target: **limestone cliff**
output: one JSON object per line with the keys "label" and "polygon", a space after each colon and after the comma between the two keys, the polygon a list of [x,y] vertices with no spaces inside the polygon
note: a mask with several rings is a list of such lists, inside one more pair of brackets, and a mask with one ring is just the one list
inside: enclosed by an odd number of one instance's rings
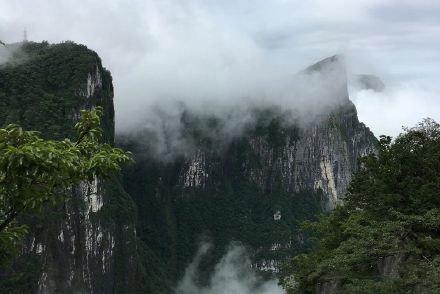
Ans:
{"label": "limestone cliff", "polygon": [[[116,178],[105,182],[100,179],[79,185],[67,193],[66,201],[35,216],[25,216],[20,220],[31,228],[22,253],[10,271],[1,273],[0,292],[23,293],[70,293],[74,292],[97,293],[170,293],[196,251],[201,239],[213,242],[213,247],[200,264],[200,283],[206,281],[212,268],[232,241],[242,242],[249,248],[254,266],[263,274],[270,275],[277,271],[280,261],[307,248],[309,239],[297,230],[300,223],[321,211],[331,209],[342,198],[353,173],[358,167],[358,157],[375,150],[375,139],[370,131],[358,120],[355,107],[348,99],[345,70],[335,55],[310,67],[302,74],[326,76],[330,70],[338,70],[337,79],[325,80],[324,90],[335,98],[326,104],[319,116],[300,122],[305,115],[286,111],[281,107],[254,108],[251,112],[255,119],[243,128],[240,134],[226,139],[216,135],[222,118],[205,116],[186,110],[181,117],[181,131],[184,138],[191,141],[191,148],[167,160],[159,159],[152,150],[150,134],[141,128],[127,137],[117,138],[119,145],[134,152],[136,164],[127,168],[120,179]],[[17,122],[27,129],[40,130],[43,136],[56,139],[73,136],[72,126],[78,119],[80,109],[102,105],[105,113],[103,124],[107,142],[114,143],[114,118],[112,81],[110,73],[104,69],[97,54],[82,46],[71,43],[52,45],[45,43],[25,43],[13,58],[16,62],[0,65],[0,125]],[[319,86],[312,83],[311,88]]]}
{"label": "limestone cliff", "polygon": [[153,152],[154,148],[144,137],[148,133],[140,129],[120,142],[124,147],[134,152],[137,164],[124,172],[124,186],[139,206],[139,235],[142,243],[154,253],[155,258],[164,260],[167,277],[175,281],[179,278],[195,251],[201,238],[209,239],[215,247],[200,267],[202,280],[231,241],[239,241],[248,246],[253,255],[253,265],[264,273],[270,274],[277,271],[279,264],[285,257],[296,254],[307,247],[307,238],[298,232],[298,226],[303,220],[312,218],[319,211],[331,209],[343,198],[353,173],[358,169],[358,157],[375,151],[376,139],[367,127],[358,120],[355,107],[349,99],[345,71],[338,57],[334,56],[312,66],[302,73],[326,75],[330,70],[337,69],[341,76],[328,82],[328,91],[336,95],[334,103],[312,121],[299,122],[293,113],[278,107],[266,107],[251,111],[255,118],[239,135],[225,140],[212,136],[222,124],[221,118],[205,116],[187,110],[182,113],[182,126],[180,130],[193,145],[189,151],[170,160],[161,161]]}
{"label": "limestone cliff", "polygon": [[[64,203],[48,208],[42,213],[36,216],[23,216],[20,221],[29,226],[29,232],[21,254],[10,271],[3,274],[0,284],[0,292],[25,293],[107,293],[128,288],[135,272],[127,274],[128,270],[135,268],[136,240],[133,214],[136,209],[116,178],[107,182],[97,178],[91,183],[85,182],[67,192]],[[112,78],[109,72],[103,67],[97,54],[83,46],[68,42],[56,45],[50,45],[46,43],[24,43],[8,63],[0,67],[0,117],[0,125],[11,123],[21,124],[25,129],[39,130],[45,138],[55,138],[72,137],[74,124],[79,120],[79,110],[100,106],[104,109],[103,126],[107,142],[114,144],[114,119]]]}

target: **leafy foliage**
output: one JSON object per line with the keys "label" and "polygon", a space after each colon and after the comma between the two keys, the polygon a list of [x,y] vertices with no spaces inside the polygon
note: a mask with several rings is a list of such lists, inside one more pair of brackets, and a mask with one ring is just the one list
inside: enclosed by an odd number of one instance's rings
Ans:
{"label": "leafy foliage", "polygon": [[4,265],[17,251],[21,239],[26,232],[26,226],[16,224],[17,215],[41,210],[47,202],[55,203],[61,199],[66,191],[82,181],[93,181],[96,177],[107,178],[120,170],[120,166],[131,161],[130,154],[102,142],[102,131],[99,127],[102,114],[102,107],[97,107],[92,111],[81,110],[81,119],[75,126],[77,133],[77,141],[66,139],[59,141],[42,139],[37,131],[25,131],[17,125],[9,125],[0,131],[0,265]]}
{"label": "leafy foliage", "polygon": [[[114,175],[110,179],[99,180],[95,187],[98,192],[97,197],[104,205],[96,212],[90,211],[87,203],[93,199],[83,188],[89,184],[76,186],[66,191],[64,201],[60,201],[53,205],[44,205],[40,214],[35,210],[19,215],[18,222],[26,225],[28,232],[21,241],[20,255],[14,259],[12,266],[1,269],[0,293],[36,293],[43,276],[50,276],[50,291],[56,293],[81,292],[137,292],[130,287],[135,284],[133,280],[142,281],[144,277],[136,277],[140,271],[136,263],[137,259],[136,238],[134,227],[136,220],[136,207],[131,198],[123,189],[118,176]],[[113,145],[114,141],[114,115],[112,78],[110,72],[104,68],[97,53],[82,45],[69,41],[58,44],[27,42],[7,45],[15,54],[0,66],[0,128],[12,124],[18,124],[25,130],[39,131],[40,138],[61,141],[67,138],[74,142],[79,138],[74,126],[78,122],[81,109],[93,109],[101,105],[103,114],[100,126],[102,130],[101,141]],[[112,236],[114,241],[101,240],[102,250],[98,250],[98,256],[86,258],[88,241],[84,232],[89,225],[104,235]],[[113,258],[104,260],[101,256],[105,252],[111,252]],[[103,261],[108,265],[104,272]],[[89,283],[89,279],[93,279],[93,283]]]}
{"label": "leafy foliage", "polygon": [[281,282],[289,293],[313,293],[322,288],[337,288],[339,293],[439,293],[440,287],[440,125],[428,118],[413,129],[408,129],[393,142],[390,137],[381,136],[379,153],[362,158],[362,168],[354,177],[346,197],[345,204],[337,208],[327,216],[322,216],[319,221],[305,223],[303,228],[313,232],[317,238],[318,244],[311,252],[293,257],[285,266],[281,274]]}

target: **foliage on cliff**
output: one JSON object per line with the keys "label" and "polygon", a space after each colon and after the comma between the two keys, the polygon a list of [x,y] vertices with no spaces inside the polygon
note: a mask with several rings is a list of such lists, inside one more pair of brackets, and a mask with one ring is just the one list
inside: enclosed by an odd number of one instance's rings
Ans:
{"label": "foliage on cliff", "polygon": [[379,153],[362,158],[362,168],[355,176],[352,182],[344,205],[337,207],[331,214],[321,217],[319,221],[306,223],[304,227],[315,233],[319,241],[319,245],[307,254],[297,256],[287,263],[282,273],[282,283],[289,293],[313,293],[325,288],[338,289],[338,293],[439,293],[440,289],[440,125],[432,120],[427,119],[414,128],[407,130],[392,142],[390,137],[381,136]]}
{"label": "foliage on cliff", "polygon": [[[138,235],[141,241],[152,254],[146,255],[145,264],[159,264],[156,268],[166,272],[161,278],[157,273],[147,273],[154,279],[159,279],[162,285],[171,285],[179,280],[194,256],[201,241],[207,239],[214,244],[209,253],[202,259],[199,270],[202,283],[207,281],[215,265],[225,253],[231,241],[238,241],[248,246],[254,262],[263,268],[270,267],[269,261],[279,262],[290,255],[297,254],[309,245],[303,234],[298,234],[299,225],[305,220],[322,211],[322,200],[323,196],[321,191],[306,190],[295,192],[287,190],[281,183],[281,174],[275,172],[263,180],[269,183],[267,189],[262,189],[260,184],[249,178],[247,170],[268,164],[254,150],[250,139],[257,136],[266,142],[273,153],[273,158],[282,153],[287,140],[299,140],[297,127],[286,124],[281,113],[271,109],[262,109],[255,113],[257,119],[255,124],[249,125],[244,134],[225,143],[220,141],[221,137],[212,136],[221,122],[210,117],[206,119],[187,112],[182,116],[184,132],[187,140],[191,141],[203,154],[204,169],[210,174],[205,184],[197,186],[186,185],[183,177],[191,157],[178,157],[171,161],[161,162],[151,156],[139,138],[147,137],[142,135],[124,141],[124,149],[133,151],[137,163],[123,170],[123,183],[126,190],[134,199],[138,207]],[[274,220],[275,213],[280,213],[280,219]],[[155,288],[156,293],[162,293],[160,288]],[[272,249],[275,244],[279,244],[277,250]],[[286,246],[291,241],[292,246]]]}
{"label": "foliage on cliff", "polygon": [[[88,108],[97,103],[103,107],[105,118],[101,123],[104,130],[104,137],[109,142],[113,141],[112,132],[114,121],[113,105],[107,105],[108,101],[112,103],[113,92],[110,73],[101,66],[101,61],[98,55],[83,45],[78,45],[71,42],[55,44],[27,42],[16,46],[13,57],[7,63],[0,66],[0,127],[9,124],[19,123],[24,129],[41,131],[44,138],[58,139],[71,138],[75,135],[72,125],[73,118],[78,115],[80,109]],[[86,96],[87,80],[88,74],[97,72],[97,66],[99,71],[106,74],[101,74],[103,88],[93,100]]]}
{"label": "foliage on cliff", "polygon": [[[81,187],[74,187],[68,197],[54,205],[46,205],[41,213],[23,214],[19,219],[20,224],[26,224],[29,230],[24,239],[23,249],[7,271],[0,271],[0,293],[33,293],[38,291],[43,277],[49,277],[51,289],[46,291],[58,293],[85,292],[132,292],[131,288],[141,271],[136,265],[136,237],[134,230],[136,215],[136,208],[130,197],[121,186],[118,176],[113,176],[107,180],[99,181],[98,193],[103,205],[99,211],[89,213],[87,203],[92,197],[85,197]],[[5,63],[0,66],[0,128],[10,124],[18,124],[25,130],[38,131],[42,140],[54,140],[61,141],[68,137],[72,142],[77,139],[76,131],[73,127],[78,120],[82,109],[91,109],[101,106],[103,114],[100,127],[102,128],[102,141],[110,145],[114,144],[114,115],[112,78],[110,72],[103,67],[98,54],[84,46],[69,41],[57,44],[27,42],[19,44],[9,44],[7,48],[13,48],[14,55]],[[86,237],[85,231],[87,226],[97,230],[112,241],[101,240],[99,255],[91,257],[87,243],[91,240]],[[104,271],[102,252],[110,252],[111,258],[105,260],[107,266]],[[90,219],[85,220],[86,213]]]}
{"label": "foliage on cliff", "polygon": [[9,125],[0,131],[0,267],[7,265],[18,251],[22,237],[26,232],[26,226],[17,224],[17,217],[24,213],[32,213],[42,209],[46,203],[55,203],[73,186],[83,181],[92,181],[97,177],[108,177],[112,174],[119,171],[121,165],[130,162],[130,155],[122,150],[101,142],[102,136],[102,131],[99,126],[103,108],[99,107],[91,111],[82,111],[80,120],[75,126],[77,133],[77,140],[74,142],[67,139],[60,141],[41,139],[39,133],[32,131],[25,131],[17,125]]}

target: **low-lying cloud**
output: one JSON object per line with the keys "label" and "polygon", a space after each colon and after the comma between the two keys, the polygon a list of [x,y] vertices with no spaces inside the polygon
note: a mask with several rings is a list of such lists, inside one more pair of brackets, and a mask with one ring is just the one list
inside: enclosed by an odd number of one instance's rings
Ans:
{"label": "low-lying cloud", "polygon": [[[21,41],[26,27],[30,41],[47,40],[54,43],[69,40],[84,44],[98,52],[107,68],[112,72],[115,88],[116,128],[122,132],[151,115],[158,102],[166,99],[204,101],[209,106],[221,104],[224,99],[226,104],[265,92],[275,94],[268,98],[282,106],[286,104],[272,89],[282,89],[288,77],[316,60],[341,52],[351,55],[350,69],[356,73],[373,73],[382,77],[388,86],[397,82],[409,83],[421,77],[433,85],[439,80],[440,44],[440,2],[429,0],[412,1],[408,0],[314,1],[279,0],[236,1],[176,0],[135,0],[128,2],[120,0],[99,1],[95,0],[35,1],[18,0],[14,1],[0,1],[0,39],[8,43]],[[388,130],[389,121],[381,120],[377,124],[375,111],[360,109],[366,104],[357,104],[361,117],[378,134]],[[418,119],[418,110],[414,113],[410,103],[393,99],[400,108],[407,116],[394,116],[393,125],[407,125]],[[379,99],[370,99],[368,109],[380,109],[385,104]],[[440,105],[439,99],[433,102],[434,109]],[[197,104],[200,109],[208,106]]]}
{"label": "low-lying cloud", "polygon": [[22,48],[23,43],[5,44],[0,43],[0,65],[6,65],[13,66],[21,64],[26,61],[27,57],[27,55],[21,50]]}
{"label": "low-lying cloud", "polygon": [[[117,81],[117,93],[124,93],[124,100],[116,100],[117,118],[117,132],[124,132],[136,128],[147,119],[154,117],[156,111],[175,113],[173,108],[170,112],[167,108],[172,107],[173,101],[182,101],[191,111],[217,114],[223,111],[229,112],[231,108],[238,109],[262,105],[274,105],[287,109],[295,109],[302,113],[312,112],[314,115],[328,109],[329,104],[334,104],[334,100],[346,97],[336,97],[333,87],[340,85],[345,76],[340,72],[342,68],[335,68],[323,74],[303,75],[296,75],[298,68],[294,66],[289,67],[274,61],[266,49],[254,35],[247,33],[230,23],[208,5],[204,5],[197,1],[191,1],[186,5],[178,5],[169,1],[167,5],[153,5],[153,12],[148,12],[152,19],[148,20],[149,27],[148,36],[150,42],[143,56],[139,57],[134,67]],[[301,60],[301,56],[292,56],[288,62],[292,64]],[[309,63],[320,61],[316,59]]]}
{"label": "low-lying cloud", "polygon": [[12,55],[12,51],[5,46],[0,43],[0,65],[4,64],[5,63],[10,59]]}
{"label": "low-lying cloud", "polygon": [[353,89],[350,94],[352,99],[357,107],[359,117],[365,124],[371,128],[376,136],[385,135],[389,135],[395,137],[403,131],[401,127],[412,127],[425,118],[430,117],[440,122],[440,104],[438,103],[440,96],[440,88],[433,87],[432,85],[422,82],[413,82],[411,83],[399,83],[389,86],[382,92],[376,92],[372,90],[361,90]]}
{"label": "low-lying cloud", "polygon": [[[262,109],[271,109],[284,118],[286,123],[293,123],[300,127],[313,123],[327,117],[327,114],[338,106],[348,102],[347,82],[345,64],[342,56],[334,56],[307,70],[297,73],[275,73],[268,67],[256,73],[236,65],[239,69],[234,69],[229,73],[221,70],[205,77],[200,64],[196,62],[190,66],[201,75],[196,79],[190,75],[184,75],[174,82],[169,79],[176,76],[171,73],[158,73],[157,82],[168,83],[174,87],[168,88],[163,85],[152,86],[148,105],[140,103],[132,106],[130,120],[120,121],[118,131],[122,137],[138,138],[139,143],[142,137],[148,138],[145,144],[149,145],[149,153],[162,158],[172,158],[176,155],[186,154],[198,146],[187,133],[196,129],[204,137],[208,137],[223,144],[242,134],[243,130],[251,128],[259,118],[255,113]],[[207,125],[215,119],[215,129]]]}
{"label": "low-lying cloud", "polygon": [[276,280],[265,281],[260,278],[251,267],[251,262],[243,246],[236,244],[231,245],[226,253],[215,267],[214,271],[207,286],[202,286],[198,284],[198,267],[203,256],[209,253],[211,245],[207,243],[203,243],[200,247],[193,261],[187,268],[184,276],[178,285],[175,291],[176,294],[280,294],[285,293],[278,285]]}

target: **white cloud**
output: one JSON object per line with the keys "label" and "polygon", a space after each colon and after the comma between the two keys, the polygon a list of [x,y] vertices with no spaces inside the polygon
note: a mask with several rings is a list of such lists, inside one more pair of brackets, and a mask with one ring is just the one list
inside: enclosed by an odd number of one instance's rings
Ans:
{"label": "white cloud", "polygon": [[[16,1],[0,0],[0,39],[11,42],[20,40],[26,26],[30,40],[57,42],[68,39],[85,44],[99,53],[114,76],[117,123],[120,127],[154,102],[164,98],[156,93],[175,95],[177,89],[184,97],[191,96],[196,86],[198,95],[214,96],[216,100],[229,99],[241,89],[243,95],[258,91],[258,87],[273,87],[273,82],[279,74],[293,73],[322,58],[341,52],[350,56],[350,71],[372,73],[380,76],[390,85],[404,84],[423,79],[426,83],[435,84],[440,77],[440,17],[440,2],[429,0],[413,1],[387,0],[334,1],[320,0],[311,1],[281,0],[234,1],[194,0],[185,1],[171,0],[122,1],[74,0],[58,1],[54,0]],[[418,119],[419,114],[411,116],[411,111],[408,116],[394,116],[393,124],[409,124]],[[375,132],[381,132],[383,120],[370,124]],[[377,117],[361,108],[360,112],[371,116],[364,118],[368,123]],[[379,108],[371,104],[380,99],[372,99],[368,105],[358,103],[358,107]],[[439,100],[430,99],[434,109],[440,104]]]}
{"label": "white cloud", "polygon": [[8,61],[11,55],[10,51],[7,48],[0,44],[0,65]]}
{"label": "white cloud", "polygon": [[184,276],[178,285],[175,291],[176,294],[282,294],[283,290],[278,285],[276,280],[262,281],[252,269],[250,260],[244,247],[239,245],[231,245],[226,253],[215,267],[214,271],[211,276],[210,281],[208,286],[198,286],[197,279],[198,274],[197,269],[202,258],[205,254],[209,254],[210,244],[203,243],[200,247],[192,263],[187,268]]}
{"label": "white cloud", "polygon": [[364,121],[374,132],[376,136],[385,135],[397,136],[402,131],[402,127],[412,127],[425,118],[429,117],[434,119],[440,121],[439,89],[432,88],[432,86],[421,83],[405,83],[386,88],[385,92],[375,92],[371,90],[352,91],[351,95],[352,99],[357,107],[360,120]]}

